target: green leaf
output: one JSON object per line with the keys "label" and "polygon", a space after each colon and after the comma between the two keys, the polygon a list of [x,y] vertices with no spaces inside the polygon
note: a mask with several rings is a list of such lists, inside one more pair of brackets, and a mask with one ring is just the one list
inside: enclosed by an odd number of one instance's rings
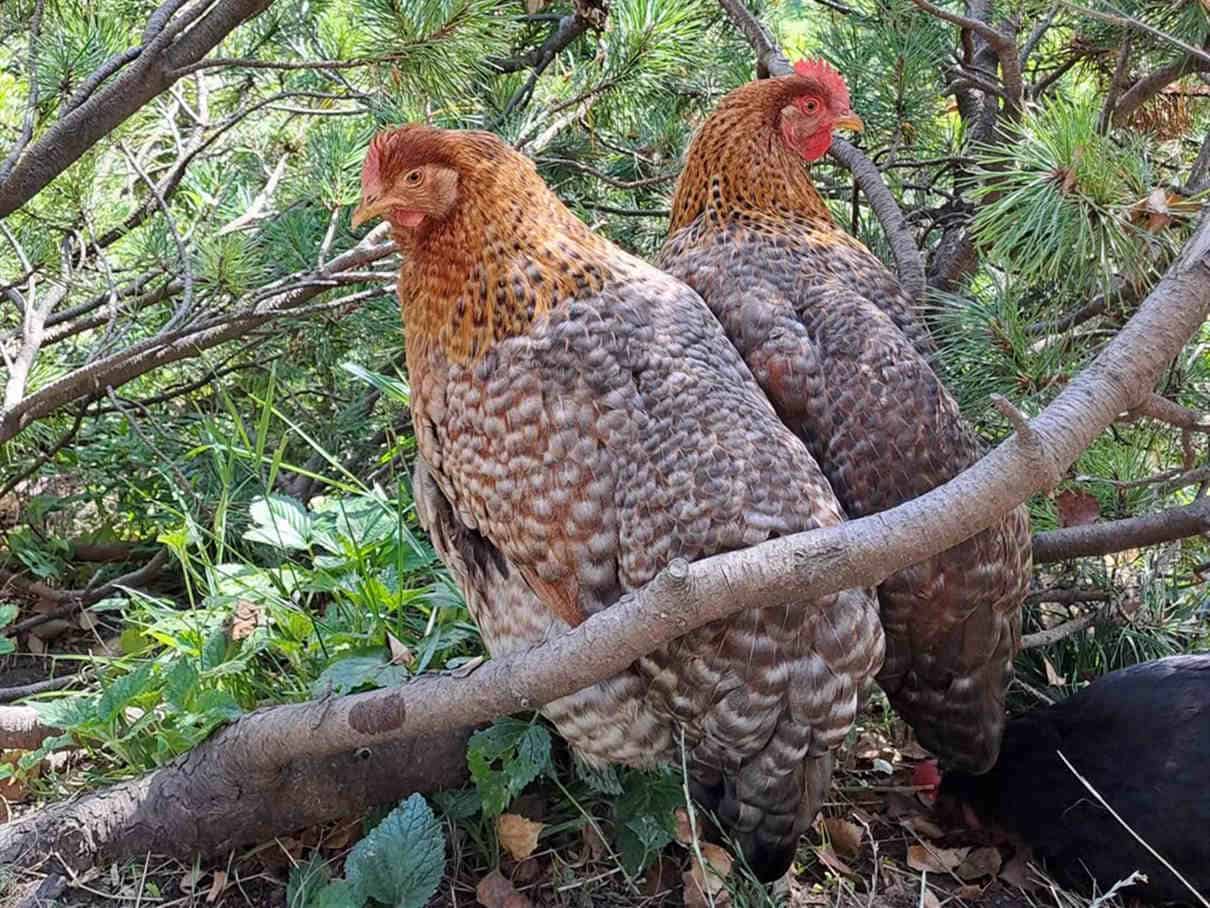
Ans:
{"label": "green leaf", "polygon": [[307,908],[361,908],[365,903],[365,899],[359,896],[351,883],[343,879],[338,879],[331,882],[317,893],[307,905]]}
{"label": "green leaf", "polygon": [[0,655],[6,655],[15,651],[16,647],[12,640],[6,637],[0,637]]}
{"label": "green leaf", "polygon": [[[506,717],[472,736],[468,746],[468,767],[482,799],[484,815],[491,817],[500,814],[515,797],[549,765],[551,742],[549,731],[540,724],[524,722]],[[494,765],[498,760],[501,764],[499,768]]]}
{"label": "green leaf", "polygon": [[265,543],[283,549],[307,549],[310,543],[311,531],[311,518],[302,505],[293,499],[283,496],[272,495],[253,499],[248,513],[256,525],[243,534],[246,540]]}
{"label": "green leaf", "polygon": [[191,660],[187,657],[182,657],[175,661],[165,676],[164,693],[165,697],[170,704],[181,710],[187,710],[196,693],[199,675]]}
{"label": "green leaf", "polygon": [[91,695],[78,695],[46,701],[37,701],[31,704],[41,722],[49,726],[66,730],[78,728],[96,723],[98,714],[98,697]]}
{"label": "green leaf", "polygon": [[365,686],[380,687],[397,685],[409,677],[409,672],[405,666],[391,664],[389,652],[384,648],[379,647],[369,651],[362,651],[337,660],[330,664],[311,685],[312,695],[318,697],[330,692],[342,695]]}
{"label": "green leaf", "polygon": [[392,812],[351,850],[346,863],[346,875],[357,896],[373,899],[396,908],[424,908],[440,883],[445,870],[444,838],[438,821],[422,795],[414,794]]}
{"label": "green leaf", "polygon": [[16,604],[10,603],[4,603],[0,605],[0,627],[4,627],[8,625],[15,619],[19,612],[19,608]]}
{"label": "green leaf", "polygon": [[97,704],[97,716],[102,723],[112,722],[128,704],[151,688],[153,679],[153,664],[145,663],[136,670],[120,677],[104,688]]}

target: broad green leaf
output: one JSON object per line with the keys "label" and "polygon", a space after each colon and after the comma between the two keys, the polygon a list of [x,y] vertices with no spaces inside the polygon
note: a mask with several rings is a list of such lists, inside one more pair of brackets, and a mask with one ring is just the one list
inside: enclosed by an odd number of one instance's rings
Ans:
{"label": "broad green leaf", "polygon": [[421,795],[415,793],[393,811],[351,850],[346,863],[346,875],[357,895],[375,900],[396,908],[423,908],[436,890],[444,874],[445,862],[444,850],[445,844],[441,828],[432,811]]}
{"label": "broad green leaf", "polygon": [[151,688],[153,680],[153,665],[146,662],[136,670],[118,678],[104,687],[97,704],[97,715],[101,722],[106,723],[113,721],[129,703]]}
{"label": "broad green leaf", "polygon": [[250,506],[249,515],[256,525],[244,534],[244,538],[251,541],[261,542],[284,549],[308,549],[310,542],[311,518],[303,506],[293,499],[283,496],[271,495],[254,499]]}
{"label": "broad green leaf", "polygon": [[2,603],[0,606],[0,627],[4,627],[8,625],[15,619],[19,612],[19,608],[16,604],[10,603]]}

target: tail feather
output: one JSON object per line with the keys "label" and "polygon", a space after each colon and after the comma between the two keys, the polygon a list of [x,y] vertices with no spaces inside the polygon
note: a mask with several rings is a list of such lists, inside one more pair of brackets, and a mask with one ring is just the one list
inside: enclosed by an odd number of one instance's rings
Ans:
{"label": "tail feather", "polygon": [[826,752],[819,756],[810,756],[788,773],[774,775],[765,772],[759,763],[746,764],[733,773],[702,772],[693,774],[691,789],[694,799],[702,808],[714,814],[742,853],[744,861],[757,879],[768,884],[779,879],[792,867],[800,839],[814,820],[830,783],[833,764],[831,753]]}

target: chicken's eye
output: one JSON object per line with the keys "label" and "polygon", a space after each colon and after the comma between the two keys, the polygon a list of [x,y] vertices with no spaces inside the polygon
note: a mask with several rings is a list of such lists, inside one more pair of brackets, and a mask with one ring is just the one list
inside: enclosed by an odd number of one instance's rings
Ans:
{"label": "chicken's eye", "polygon": [[415,169],[407,174],[405,177],[405,183],[410,186],[418,186],[423,182],[424,176],[423,171],[419,169]]}
{"label": "chicken's eye", "polygon": [[819,105],[817,101],[813,99],[810,99],[805,102],[805,109],[807,113],[812,114],[817,112]]}

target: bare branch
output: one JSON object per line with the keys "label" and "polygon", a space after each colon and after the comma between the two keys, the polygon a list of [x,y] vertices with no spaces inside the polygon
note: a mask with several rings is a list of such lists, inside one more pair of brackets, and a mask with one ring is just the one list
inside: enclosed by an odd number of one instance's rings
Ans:
{"label": "bare branch", "polygon": [[1027,650],[1053,644],[1081,632],[1111,616],[1115,610],[1111,604],[1098,609],[1090,610],[1079,616],[1054,627],[1045,629],[1022,637],[1022,649]]}
{"label": "bare branch", "polygon": [[0,750],[35,750],[47,738],[60,734],[62,730],[43,724],[38,718],[38,712],[31,706],[0,706]]}
{"label": "bare branch", "polygon": [[1119,98],[1129,75],[1129,66],[1133,43],[1133,37],[1132,33],[1127,33],[1120,46],[1114,73],[1109,86],[1098,121],[1097,130],[1103,135],[1108,134]]}
{"label": "bare branch", "polygon": [[1210,65],[1210,54],[1187,43],[1178,38],[1137,19],[1119,12],[1106,12],[1093,9],[1065,0],[1060,0],[1066,7],[1081,14],[1109,24],[1143,33],[1179,48],[1203,62]]}
{"label": "bare branch", "polygon": [[1158,394],[1152,393],[1146,396],[1142,403],[1128,411],[1123,421],[1133,421],[1144,418],[1156,420],[1190,432],[1210,432],[1210,422],[1205,422],[1206,416],[1167,399]]}
{"label": "bare branch", "polygon": [[1205,533],[1210,530],[1210,498],[1201,498],[1188,505],[1144,516],[1071,527],[1035,534],[1033,538],[1033,559],[1035,564],[1051,563],[1089,556],[1098,556],[1170,542]]}
{"label": "bare branch", "polygon": [[306,303],[324,291],[345,283],[360,283],[361,277],[343,281],[332,276],[386,257],[395,251],[394,243],[381,241],[386,235],[388,225],[379,225],[355,247],[335,257],[323,268],[308,274],[295,274],[263,288],[251,297],[243,309],[200,322],[176,332],[158,334],[114,354],[77,369],[28,396],[12,409],[0,415],[0,443],[9,440],[34,422],[75,400],[95,395],[108,387],[116,389],[127,382],[163,365],[199,355],[204,350],[236,338],[285,314],[303,311]]}

